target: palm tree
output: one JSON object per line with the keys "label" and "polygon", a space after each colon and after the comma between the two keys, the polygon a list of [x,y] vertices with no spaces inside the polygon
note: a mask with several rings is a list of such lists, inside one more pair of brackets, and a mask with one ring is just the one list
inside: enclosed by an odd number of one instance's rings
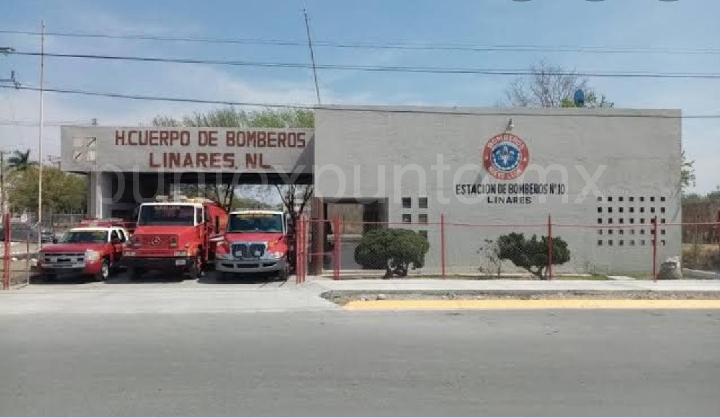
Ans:
{"label": "palm tree", "polygon": [[17,150],[13,152],[12,156],[8,158],[8,165],[10,169],[21,172],[25,171],[32,166],[33,166],[37,163],[30,161],[30,148],[24,152]]}

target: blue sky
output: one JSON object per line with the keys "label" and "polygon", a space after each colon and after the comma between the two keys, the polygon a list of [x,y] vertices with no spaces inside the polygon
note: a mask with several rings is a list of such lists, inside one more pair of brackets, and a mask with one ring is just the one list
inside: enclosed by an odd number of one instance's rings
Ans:
{"label": "blue sky", "polygon": [[[493,45],[593,46],[720,49],[720,3],[716,0],[680,0],[672,4],[656,0],[607,0],[598,3],[579,0],[533,0],[521,3],[508,0],[386,0],[340,1],[336,0],[194,1],[74,1],[4,0],[0,22],[2,29],[37,30],[43,18],[48,31],[59,31],[220,38],[248,38],[305,40],[302,8],[308,9],[314,38],[319,41],[433,43]],[[312,76],[309,70],[48,59],[46,63],[46,86],[91,90],[241,101],[312,104],[315,98]],[[318,47],[315,54],[320,64],[402,65],[524,69],[541,60],[584,71],[720,72],[720,54],[594,54],[571,52],[477,52],[341,49]],[[319,71],[321,92],[325,103],[410,104],[461,106],[492,106],[500,100],[511,77],[491,76]],[[309,62],[308,49],[289,46],[185,43],[50,37],[45,44],[48,52],[185,57],[256,61]],[[685,114],[720,113],[716,98],[720,92],[720,80],[685,80],[590,78],[590,84],[622,108],[681,108]],[[86,122],[96,117],[100,124],[147,124],[156,114],[182,115],[205,110],[212,106],[46,94],[46,121],[51,122]],[[712,191],[720,182],[720,140],[720,120],[685,120],[683,127],[684,147],[696,163],[699,192]],[[38,119],[38,93],[0,90],[0,121],[28,123]],[[38,58],[12,56],[0,58],[0,77],[5,78],[13,68],[22,84],[39,84]],[[0,124],[0,148],[37,147],[37,128]],[[38,51],[38,37],[0,34],[0,46],[11,46],[20,51]],[[59,127],[47,127],[45,135],[45,154],[59,154]]]}

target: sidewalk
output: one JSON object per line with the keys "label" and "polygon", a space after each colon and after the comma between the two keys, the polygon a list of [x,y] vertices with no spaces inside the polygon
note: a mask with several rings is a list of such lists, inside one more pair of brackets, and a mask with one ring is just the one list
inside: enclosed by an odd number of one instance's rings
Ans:
{"label": "sidewalk", "polygon": [[551,281],[529,280],[478,280],[426,279],[358,280],[336,281],[322,277],[308,277],[307,281],[323,289],[323,293],[327,291],[346,292],[435,292],[520,291],[524,292],[531,291],[545,292],[558,291],[605,291],[609,292],[626,291],[690,292],[720,292],[720,280],[687,280],[659,281],[655,282],[648,280],[555,280]]}

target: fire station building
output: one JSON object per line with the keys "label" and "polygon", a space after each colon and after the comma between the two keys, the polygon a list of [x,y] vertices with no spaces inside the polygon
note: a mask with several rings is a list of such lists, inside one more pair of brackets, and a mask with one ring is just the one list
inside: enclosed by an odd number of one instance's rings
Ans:
{"label": "fire station building", "polygon": [[329,106],[315,111],[315,129],[182,128],[67,126],[62,128],[62,169],[90,175],[89,212],[96,217],[127,216],[139,202],[149,200],[175,182],[230,181],[257,183],[295,182],[314,185],[315,197],[327,203],[363,203],[365,221],[388,222],[391,226],[413,229],[427,236],[431,246],[424,270],[436,273],[441,262],[441,244],[444,240],[447,273],[474,273],[484,264],[482,246],[509,232],[546,236],[551,218],[553,236],[567,241],[572,259],[555,270],[579,273],[624,274],[648,271],[652,262],[653,240],[657,232],[658,261],[681,254],[681,207],[680,184],[681,159],[681,112],[677,110],[563,109],[463,109],[456,108]]}

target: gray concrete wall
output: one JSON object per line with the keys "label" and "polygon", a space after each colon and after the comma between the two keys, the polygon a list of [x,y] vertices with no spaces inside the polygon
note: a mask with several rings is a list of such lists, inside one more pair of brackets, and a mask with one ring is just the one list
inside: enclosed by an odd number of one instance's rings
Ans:
{"label": "gray concrete wall", "polygon": [[[554,234],[568,241],[572,254],[571,261],[558,271],[613,273],[648,273],[652,267],[652,240],[650,220],[655,213],[668,224],[680,221],[681,124],[679,111],[668,110],[510,109],[455,109],[397,108],[364,108],[353,111],[320,110],[316,112],[315,188],[318,196],[329,198],[358,198],[389,197],[389,221],[401,223],[404,215],[410,215],[414,224],[422,213],[427,215],[430,225],[413,225],[412,229],[427,230],[431,246],[426,271],[437,271],[440,261],[440,216],[444,215],[447,222],[460,224],[446,226],[446,247],[448,271],[473,271],[484,262],[477,251],[483,241],[510,232],[545,235],[548,216],[552,215],[555,225]],[[490,138],[505,131],[511,118],[514,126],[512,132],[524,141],[529,152],[529,166],[522,177],[514,180],[500,180],[488,175],[483,165],[483,149]],[[456,185],[462,183],[510,184],[531,183],[563,184],[567,189],[565,195],[532,195],[530,204],[508,204],[488,203],[487,196],[456,196]],[[680,254],[680,229],[677,225],[659,228],[664,245],[659,245],[659,260]],[[602,173],[596,181],[600,196],[584,188],[598,171]],[[418,208],[418,197],[428,197],[428,209]],[[412,209],[402,208],[402,197],[412,198]],[[622,232],[607,225],[612,217],[613,226],[628,225]],[[401,113],[405,110],[424,110],[428,113]],[[531,228],[511,225],[538,225]]]}

